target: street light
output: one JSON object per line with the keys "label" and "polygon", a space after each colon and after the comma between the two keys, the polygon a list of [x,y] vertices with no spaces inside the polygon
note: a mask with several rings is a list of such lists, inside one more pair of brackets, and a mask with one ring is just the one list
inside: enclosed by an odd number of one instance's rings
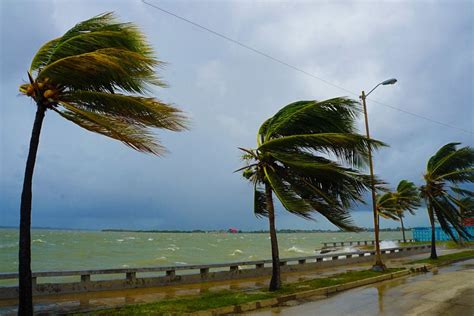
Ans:
{"label": "street light", "polygon": [[376,205],[376,199],[375,182],[374,177],[372,156],[371,149],[370,137],[368,121],[368,117],[366,104],[366,100],[367,96],[371,94],[378,86],[383,85],[391,85],[396,83],[398,79],[392,78],[384,81],[378,84],[371,90],[366,95],[363,90],[360,97],[362,101],[363,105],[365,120],[366,134],[368,141],[368,154],[370,171],[371,183],[371,187],[374,221],[374,228],[376,251],[376,261],[373,267],[373,271],[384,271],[386,268],[382,261],[380,249],[379,232],[379,222],[377,210]]}

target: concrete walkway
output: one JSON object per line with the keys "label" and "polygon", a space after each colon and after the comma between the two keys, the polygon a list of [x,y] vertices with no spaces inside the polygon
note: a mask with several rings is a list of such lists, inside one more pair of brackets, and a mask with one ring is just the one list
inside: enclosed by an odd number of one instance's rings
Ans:
{"label": "concrete walkway", "polygon": [[[109,291],[56,295],[37,297],[34,298],[35,311],[41,313],[54,314],[78,311],[85,311],[100,308],[111,308],[130,304],[147,303],[184,296],[197,295],[203,293],[228,289],[245,291],[249,291],[267,287],[269,282],[269,277],[257,278],[195,284],[176,286],[169,286],[154,288],[145,288],[114,291]],[[345,272],[349,270],[364,270],[370,268],[371,262],[347,266],[340,266],[332,268],[328,268],[305,272],[291,273],[286,273],[281,276],[284,283],[299,282],[310,279],[319,278],[338,273]],[[388,260],[386,262],[388,266],[393,267],[401,266],[405,263],[410,261],[428,257],[429,253],[423,253],[410,256]],[[17,300],[0,300],[0,315],[16,315],[17,307]],[[460,250],[445,250],[439,249],[437,254],[442,255],[459,251]]]}
{"label": "concrete walkway", "polygon": [[374,315],[392,315],[455,316],[474,315],[474,260],[457,263],[426,274],[413,275],[408,277],[379,283],[337,294],[329,298],[303,302],[291,302],[287,305],[266,310],[262,310],[249,314],[261,316],[277,315],[281,316],[288,315],[326,315],[330,316],[355,315],[367,316]]}

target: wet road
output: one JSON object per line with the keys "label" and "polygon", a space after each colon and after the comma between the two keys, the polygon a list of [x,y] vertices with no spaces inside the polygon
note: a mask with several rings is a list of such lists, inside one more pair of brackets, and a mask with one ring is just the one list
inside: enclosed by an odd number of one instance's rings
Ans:
{"label": "wet road", "polygon": [[273,315],[325,315],[329,316],[348,315],[413,315],[434,316],[438,315],[469,316],[474,315],[474,260],[461,262],[429,273],[415,275],[404,278],[388,281],[351,290],[337,294],[328,298],[311,301],[290,302],[285,306],[264,310],[257,311],[249,314],[262,316]]}
{"label": "wet road", "polygon": [[[254,290],[267,287],[269,282],[269,276],[265,277],[215,282],[208,282],[197,284],[192,284],[177,286],[169,286],[154,288],[144,288],[115,291],[93,292],[34,297],[35,311],[39,313],[50,314],[55,314],[84,311],[93,310],[99,308],[111,308],[130,304],[147,303],[154,302],[165,299],[177,298],[183,296],[198,295],[205,292],[217,291],[225,289],[238,290]],[[321,277],[326,277],[333,274],[344,272],[348,270],[363,270],[367,269],[371,266],[371,262],[365,263],[319,269],[312,271],[293,273],[286,273],[282,275],[284,283],[300,282],[306,280]],[[16,315],[17,311],[17,300],[0,300],[0,315]],[[426,253],[404,257],[386,260],[387,266],[394,267],[400,266],[409,261],[428,257]],[[446,254],[458,251],[456,250],[444,250],[439,249],[439,254]]]}

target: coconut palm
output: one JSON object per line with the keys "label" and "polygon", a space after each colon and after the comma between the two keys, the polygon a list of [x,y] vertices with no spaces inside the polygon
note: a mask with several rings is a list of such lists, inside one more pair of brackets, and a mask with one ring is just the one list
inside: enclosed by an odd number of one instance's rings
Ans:
{"label": "coconut palm", "polygon": [[152,97],[143,95],[153,86],[165,87],[165,83],[155,74],[155,67],[163,64],[154,57],[154,52],[136,26],[129,23],[119,23],[110,12],[92,18],[76,25],[63,35],[44,44],[34,56],[28,73],[29,83],[20,86],[20,91],[34,100],[36,107],[36,115],[32,131],[21,199],[21,208],[19,266],[20,314],[32,314],[32,291],[30,259],[31,190],[33,173],[43,119],[47,110],[53,111],[63,118],[76,124],[92,132],[98,133],[120,141],[138,151],[159,155],[164,152],[164,147],[155,140],[152,128],[160,128],[178,132],[185,128],[185,118],[179,110]]}
{"label": "coconut palm", "polygon": [[[289,212],[306,219],[311,219],[315,213],[319,213],[340,229],[352,231],[356,229],[347,210],[354,202],[362,201],[361,195],[370,185],[370,177],[359,172],[357,168],[365,165],[368,160],[368,138],[355,133],[355,119],[359,111],[356,101],[344,98],[336,98],[324,101],[300,101],[287,105],[272,117],[264,122],[257,133],[257,149],[243,149],[246,166],[238,170],[243,170],[243,176],[254,184],[254,211],[257,216],[268,217],[272,252],[272,276],[269,290],[276,290],[281,287],[278,244],[275,225],[275,211],[273,200],[273,192],[285,209]],[[383,143],[376,141],[369,141],[376,147]]]}
{"label": "coconut palm", "polygon": [[470,236],[466,229],[463,227],[459,207],[462,205],[458,198],[454,196],[458,185],[474,182],[474,150],[470,147],[457,148],[460,143],[448,143],[439,149],[428,161],[426,171],[424,175],[425,184],[420,187],[421,197],[425,200],[430,221],[432,233],[431,248],[431,259],[437,259],[435,236],[435,220],[439,223],[444,232],[451,236],[452,240],[457,240],[452,228],[459,234],[460,238],[467,238]]}
{"label": "coconut palm", "polygon": [[401,180],[398,185],[396,191],[386,193],[379,198],[382,200],[377,202],[378,210],[381,216],[392,219],[400,220],[402,229],[403,239],[405,243],[406,241],[403,219],[406,211],[413,215],[415,214],[415,210],[420,206],[420,199],[418,189],[414,183],[406,180]]}

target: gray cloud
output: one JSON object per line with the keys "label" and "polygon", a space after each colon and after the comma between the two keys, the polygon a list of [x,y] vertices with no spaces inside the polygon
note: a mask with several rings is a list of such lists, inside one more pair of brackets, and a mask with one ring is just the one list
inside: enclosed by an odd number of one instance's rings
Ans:
{"label": "gray cloud", "polygon": [[[230,226],[254,229],[266,228],[266,222],[252,216],[252,187],[232,171],[240,166],[238,146],[255,147],[255,133],[260,124],[284,105],[299,99],[321,99],[348,94],[229,43],[144,5],[139,1],[41,1],[3,1],[1,13],[1,93],[3,105],[0,109],[0,193],[1,225],[17,225],[22,176],[35,108],[29,100],[18,96],[17,87],[26,77],[26,71],[34,53],[43,42],[60,35],[76,22],[105,11],[114,10],[122,19],[136,22],[144,31],[162,59],[170,64],[161,72],[170,85],[170,89],[158,89],[153,92],[165,101],[176,103],[193,117],[192,131],[176,134],[158,131],[159,138],[171,152],[164,158],[151,157],[135,152],[116,142],[88,132],[62,120],[53,113],[48,113],[42,135],[34,182],[33,225],[37,226],[161,228],[220,228]],[[471,1],[445,2],[315,2],[182,2],[160,1],[160,5],[262,50],[357,93],[389,77],[396,76],[399,80],[396,86],[382,87],[373,94],[374,99],[469,130],[473,130],[473,5]],[[445,143],[456,140],[472,146],[474,136],[412,117],[369,101],[372,134],[391,145],[377,153],[375,165],[378,175],[395,185],[402,177],[420,183],[427,158]],[[279,211],[278,227],[317,228],[333,227],[323,219],[309,223]],[[370,226],[371,218],[369,212],[354,212],[354,218],[359,225]],[[426,225],[424,209],[420,214],[407,220],[408,225]],[[397,223],[384,222],[388,227]]]}

